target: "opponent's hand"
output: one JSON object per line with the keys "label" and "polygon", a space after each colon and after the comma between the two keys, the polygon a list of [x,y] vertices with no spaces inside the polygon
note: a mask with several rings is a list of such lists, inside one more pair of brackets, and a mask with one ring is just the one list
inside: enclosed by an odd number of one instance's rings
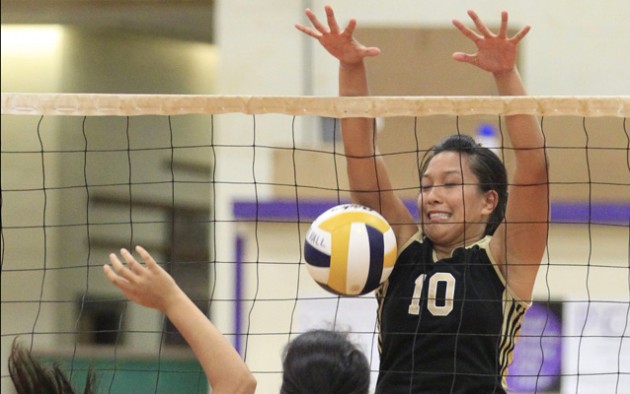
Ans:
{"label": "opponent's hand", "polygon": [[465,26],[458,19],[451,22],[467,37],[475,44],[478,50],[476,53],[470,54],[459,52],[453,53],[453,59],[462,62],[469,63],[489,72],[496,74],[500,74],[511,71],[515,68],[516,62],[517,45],[521,40],[530,30],[530,26],[527,25],[512,37],[507,37],[508,23],[508,13],[504,10],[501,15],[501,24],[498,33],[491,32],[474,11],[470,10],[468,14],[476,26],[478,33],[474,32]]}
{"label": "opponent's hand", "polygon": [[356,20],[351,19],[345,29],[340,30],[331,7],[326,4],[325,9],[328,27],[321,23],[309,8],[304,11],[311,22],[312,27],[296,24],[295,27],[302,32],[318,40],[325,49],[342,63],[349,65],[360,63],[365,57],[372,56],[376,56],[380,54],[380,49],[373,47],[366,47],[358,42],[353,36],[354,31],[356,27]]}
{"label": "opponent's hand", "polygon": [[179,288],[173,279],[163,268],[159,266],[148,252],[143,248],[137,245],[136,250],[144,262],[144,265],[140,263],[125,249],[121,249],[120,253],[127,265],[123,264],[116,254],[113,253],[109,255],[110,263],[103,266],[104,272],[108,280],[119,288],[128,299],[143,306],[165,311],[178,294]]}

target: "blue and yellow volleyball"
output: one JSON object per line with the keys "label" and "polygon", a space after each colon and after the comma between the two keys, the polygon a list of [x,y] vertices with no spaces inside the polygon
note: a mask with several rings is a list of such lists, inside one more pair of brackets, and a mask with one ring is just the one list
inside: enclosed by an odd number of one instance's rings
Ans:
{"label": "blue and yellow volleyball", "polygon": [[354,204],[343,204],[331,208],[320,215],[312,224],[306,235],[304,245],[304,256],[307,269],[312,278],[325,289],[337,295],[356,296],[368,293],[374,290],[388,278],[393,268],[397,255],[397,249],[395,235],[391,227],[384,217],[377,212],[365,206]]}

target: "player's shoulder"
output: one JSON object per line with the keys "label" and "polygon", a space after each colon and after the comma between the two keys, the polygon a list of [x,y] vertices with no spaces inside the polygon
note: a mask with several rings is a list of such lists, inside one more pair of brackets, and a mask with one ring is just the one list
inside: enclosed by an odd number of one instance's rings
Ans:
{"label": "player's shoulder", "polygon": [[409,261],[413,261],[417,262],[425,254],[424,251],[428,248],[430,248],[429,241],[423,239],[421,232],[418,232],[404,243],[403,246],[398,249],[398,253],[397,264],[401,262]]}

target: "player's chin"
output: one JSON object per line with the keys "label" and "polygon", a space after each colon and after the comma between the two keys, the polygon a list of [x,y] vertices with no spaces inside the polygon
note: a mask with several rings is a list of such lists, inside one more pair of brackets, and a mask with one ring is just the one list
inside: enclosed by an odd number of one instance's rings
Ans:
{"label": "player's chin", "polygon": [[438,240],[451,233],[453,229],[453,224],[446,222],[425,221],[422,225],[423,234],[433,241]]}

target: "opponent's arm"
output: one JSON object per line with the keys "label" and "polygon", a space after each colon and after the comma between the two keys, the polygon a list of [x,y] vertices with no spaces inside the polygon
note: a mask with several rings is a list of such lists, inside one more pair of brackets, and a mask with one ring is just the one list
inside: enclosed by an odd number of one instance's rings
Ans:
{"label": "opponent's arm", "polygon": [[121,249],[121,255],[126,263],[126,267],[115,254],[110,254],[110,265],[104,265],[104,272],[110,282],[117,286],[128,299],[140,305],[162,311],[176,327],[192,349],[205,372],[213,393],[254,393],[256,385],[256,380],[233,347],[222,334],[181,289],[164,269],[160,267],[146,250],[138,246],[136,249],[145,264],[141,264],[125,249]]}

